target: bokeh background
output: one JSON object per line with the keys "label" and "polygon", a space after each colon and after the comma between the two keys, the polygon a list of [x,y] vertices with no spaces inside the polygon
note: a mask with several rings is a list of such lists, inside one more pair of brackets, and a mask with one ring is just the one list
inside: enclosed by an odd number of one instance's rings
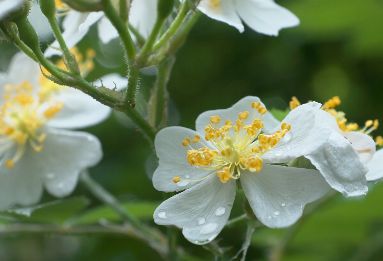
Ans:
{"label": "bokeh background", "polygon": [[[193,128],[196,117],[205,110],[228,107],[246,95],[260,96],[268,106],[284,110],[292,96],[296,96],[303,102],[311,100],[323,102],[337,94],[342,98],[341,110],[346,112],[349,120],[363,124],[366,119],[383,119],[383,0],[290,0],[277,1],[291,10],[302,20],[299,27],[282,31],[279,37],[266,37],[248,29],[242,34],[227,25],[202,17],[193,30],[184,47],[179,51],[169,85],[171,101],[171,123]],[[383,184],[371,184],[371,191],[365,198],[347,199],[340,196],[329,201],[305,219],[288,242],[288,246],[283,260],[383,260]],[[91,170],[91,174],[110,191],[118,197],[130,211],[147,222],[152,222],[152,212],[161,199],[170,196],[154,191],[149,177],[155,165],[154,157],[148,142],[120,115],[115,115],[102,125],[89,129],[101,139],[105,156],[100,165]],[[139,241],[122,236],[94,235],[68,236],[49,234],[2,234],[0,228],[0,260],[159,260],[158,256]],[[67,207],[63,204],[34,212],[25,222],[48,222],[58,224],[89,224],[101,222],[119,222],[118,217],[92,197],[80,184]],[[94,48],[97,52],[97,70],[88,77],[95,79],[106,72],[121,71],[121,55],[118,40],[104,47],[97,42],[95,28],[80,45],[81,49]],[[292,230],[273,230],[260,227],[254,234],[248,260],[267,260],[271,249]],[[230,246],[233,254],[239,249],[245,234],[245,227],[241,225],[224,231],[218,238],[219,245]],[[211,254],[204,249],[187,243],[178,231],[179,241],[187,250],[198,258],[182,257],[188,260],[212,260]],[[7,63],[15,50],[10,44],[4,42],[0,43],[1,69],[5,71]],[[154,76],[145,75],[142,80],[141,89],[143,100],[149,95]],[[44,202],[54,200],[45,194]],[[4,217],[1,222],[9,222],[9,217]],[[383,135],[383,128],[374,134]],[[240,214],[240,207],[232,215]],[[100,221],[100,213],[106,217]]]}

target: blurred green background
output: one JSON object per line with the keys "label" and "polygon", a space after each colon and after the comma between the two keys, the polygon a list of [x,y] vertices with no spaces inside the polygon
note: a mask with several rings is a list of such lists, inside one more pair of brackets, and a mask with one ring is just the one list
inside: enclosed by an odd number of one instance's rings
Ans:
{"label": "blurred green background", "polygon": [[[269,106],[281,109],[286,109],[291,96],[296,96],[303,102],[310,100],[323,102],[337,94],[342,98],[341,109],[346,112],[349,120],[363,124],[366,119],[383,119],[383,0],[290,0],[279,2],[291,10],[302,20],[298,28],[283,30],[278,38],[260,35],[248,29],[242,34],[227,25],[202,17],[179,53],[169,85],[169,90],[172,101],[172,122],[192,128],[199,113],[211,109],[228,107],[246,95],[259,96]],[[383,184],[372,184],[370,193],[364,199],[347,199],[336,197],[306,219],[289,242],[284,260],[383,260]],[[154,165],[151,149],[148,144],[135,129],[121,123],[121,116],[114,116],[103,124],[90,130],[102,140],[105,155],[102,163],[91,171],[92,175],[109,190],[119,197],[134,214],[151,223],[153,208],[166,196],[153,190],[149,177]],[[92,235],[75,236],[12,234],[0,234],[0,260],[159,260],[158,256],[139,241],[122,236]],[[108,209],[103,208],[80,184],[73,196],[75,203],[67,207],[61,205],[35,213],[24,222],[41,222],[81,224],[99,223],[99,212],[106,216],[108,221],[119,221]],[[94,32],[80,44],[84,48],[91,46],[98,51],[98,70],[90,77],[95,77],[103,71],[121,70],[121,54],[115,51],[119,45],[117,41],[106,47],[99,47]],[[270,250],[290,231],[261,228],[254,235],[248,260],[267,260]],[[218,239],[220,246],[233,246],[229,251],[234,254],[240,248],[246,229],[240,225],[224,231]],[[178,232],[180,243],[201,261],[213,258],[207,250],[188,244]],[[14,50],[8,43],[1,43],[2,70]],[[143,76],[141,90],[145,97],[150,91],[153,77]],[[46,195],[44,201],[54,200]],[[238,208],[233,215],[240,214]],[[95,212],[92,207],[100,208]]]}

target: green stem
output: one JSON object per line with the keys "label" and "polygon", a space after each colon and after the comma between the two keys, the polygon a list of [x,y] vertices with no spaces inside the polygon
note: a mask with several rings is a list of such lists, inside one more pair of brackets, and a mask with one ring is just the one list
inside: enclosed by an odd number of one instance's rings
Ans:
{"label": "green stem", "polygon": [[121,20],[125,22],[125,24],[128,20],[130,6],[130,2],[129,0],[129,4],[127,0],[120,0],[119,3],[120,14]]}
{"label": "green stem", "polygon": [[[0,235],[30,234],[50,234],[73,235],[106,235],[127,236],[135,238],[143,241],[147,241],[147,238],[143,237],[143,235],[130,227],[131,226],[101,226],[97,225],[79,226],[65,226],[46,224],[7,224],[5,225],[0,225]],[[154,249],[158,253],[165,259],[167,255],[167,249],[166,244],[162,243],[160,244],[150,244],[150,247]]]}
{"label": "green stem", "polygon": [[141,66],[145,64],[148,56],[151,51],[156,40],[166,19],[157,19],[152,30],[143,47],[137,59],[137,63]]}
{"label": "green stem", "polygon": [[160,125],[166,125],[166,118],[168,105],[167,103],[168,97],[167,91],[167,87],[173,66],[175,61],[175,57],[171,57],[159,64],[157,77],[152,94],[150,101],[151,111],[151,119],[149,120],[150,124],[156,128],[162,127]]}
{"label": "green stem", "polygon": [[124,22],[116,12],[113,6],[110,1],[111,0],[102,0],[103,7],[105,14],[118,32],[121,39],[126,52],[130,63],[132,63],[135,57],[136,52],[134,44],[132,39],[127,28],[127,27]]}
{"label": "green stem", "polygon": [[189,5],[188,1],[183,1],[183,2],[178,13],[176,17],[171,24],[168,29],[155,44],[153,48],[155,50],[159,49],[160,48],[164,45],[168,43],[170,39],[171,38],[175,35],[180,27],[181,27],[189,9]]}
{"label": "green stem", "polygon": [[246,220],[248,220],[248,215],[246,214],[244,214],[242,215],[232,219],[227,222],[226,227],[231,227],[236,225],[236,224]]}
{"label": "green stem", "polygon": [[177,243],[177,230],[173,227],[169,227],[168,230],[168,247],[169,251],[168,256],[168,260],[172,261],[176,261],[178,260]]}
{"label": "green stem", "polygon": [[126,110],[128,110],[135,107],[136,98],[136,94],[138,89],[140,72],[137,66],[132,64],[129,68],[128,71],[129,75],[128,76],[128,86],[126,92],[125,102],[125,106]]}
{"label": "green stem", "polygon": [[51,27],[55,37],[57,40],[63,52],[65,60],[69,70],[73,73],[79,75],[80,73],[79,67],[76,60],[70,51],[63,37],[59,26],[55,17],[47,17],[49,23]]}
{"label": "green stem", "polygon": [[80,177],[82,182],[89,190],[93,195],[101,201],[109,206],[117,213],[130,225],[135,229],[138,234],[142,234],[143,238],[144,236],[151,245],[158,241],[159,242],[166,243],[166,238],[158,231],[153,229],[141,222],[133,216],[124,208],[121,205],[116,198],[95,181],[91,178],[87,172],[83,172]]}

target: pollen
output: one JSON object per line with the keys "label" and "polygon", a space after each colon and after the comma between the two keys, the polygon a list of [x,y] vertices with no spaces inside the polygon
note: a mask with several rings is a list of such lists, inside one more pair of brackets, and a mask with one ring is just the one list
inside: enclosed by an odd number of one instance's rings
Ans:
{"label": "pollen", "polygon": [[266,113],[267,111],[267,109],[259,102],[253,102],[252,104],[252,108],[256,110],[257,111],[262,115]]}
{"label": "pollen", "polygon": [[53,118],[62,108],[63,104],[52,101],[52,93],[45,92],[43,101],[40,98],[41,90],[47,86],[40,86],[40,89],[36,91],[29,82],[23,82],[19,84],[7,84],[4,89],[2,100],[3,102],[0,106],[0,139],[14,143],[16,149],[13,156],[10,159],[3,161],[6,168],[12,168],[23,155],[28,145],[34,152],[42,152],[46,137],[46,135],[43,131],[43,127],[49,119]]}
{"label": "pollen", "polygon": [[295,96],[294,95],[291,99],[290,103],[289,101],[289,106],[291,110],[295,109],[296,108],[301,105],[301,104],[297,97]]}
{"label": "pollen", "polygon": [[211,8],[216,9],[220,8],[221,4],[221,0],[209,0],[209,4]]}
{"label": "pollen", "polygon": [[375,140],[377,146],[383,147],[383,137],[381,136],[377,136]]}
{"label": "pollen", "polygon": [[335,96],[333,97],[327,101],[326,101],[322,107],[324,110],[329,109],[333,109],[337,107],[341,104],[341,98],[340,100],[339,96]]}
{"label": "pollen", "polygon": [[210,117],[210,121],[212,124],[216,124],[220,123],[221,119],[221,117],[217,115],[212,116]]}
{"label": "pollen", "polygon": [[181,180],[182,179],[178,176],[174,176],[172,179],[172,182],[176,184],[180,182]]}
{"label": "pollen", "polygon": [[220,170],[218,170],[216,174],[218,178],[219,178],[222,183],[227,183],[232,177],[231,172],[229,167],[225,167]]}
{"label": "pollen", "polygon": [[[262,119],[251,116],[250,111],[245,110],[238,113],[236,119],[222,119],[217,115],[211,116],[209,124],[204,127],[205,135],[205,139],[211,144],[208,146],[203,146],[200,142],[200,137],[186,137],[182,142],[183,147],[186,147],[186,159],[189,164],[194,167],[204,169],[216,174],[216,175],[222,183],[226,183],[231,179],[238,179],[243,171],[254,172],[260,172],[263,167],[262,155],[277,145],[293,127],[289,123],[283,122],[279,130],[271,134],[266,134],[262,133],[264,126]],[[249,109],[253,108],[261,114],[267,112],[266,108],[259,102],[249,104]],[[225,124],[217,126],[221,122]]]}

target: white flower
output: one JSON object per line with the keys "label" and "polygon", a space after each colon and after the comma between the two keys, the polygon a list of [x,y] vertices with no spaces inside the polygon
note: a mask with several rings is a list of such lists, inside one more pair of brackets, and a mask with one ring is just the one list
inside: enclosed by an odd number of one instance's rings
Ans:
{"label": "white flower", "polygon": [[223,228],[229,217],[235,196],[237,178],[238,179],[255,214],[262,223],[270,227],[286,227],[297,221],[302,214],[305,205],[323,196],[330,188],[317,170],[289,167],[285,164],[301,156],[308,154],[320,146],[324,133],[319,132],[315,117],[320,108],[320,104],[313,102],[301,106],[290,112],[281,125],[274,119],[257,97],[245,97],[229,109],[208,111],[198,117],[196,123],[196,131],[180,127],[169,127],[162,130],[156,135],[155,146],[160,163],[153,176],[154,187],[158,190],[168,192],[186,190],[172,197],[161,204],[154,213],[155,223],[163,225],[175,225],[183,229],[184,236],[190,241],[197,244],[207,243],[214,239]]}
{"label": "white flower", "polygon": [[[98,33],[99,37],[103,43],[107,43],[118,37],[118,33],[103,12],[97,12],[83,13],[73,10],[69,10],[63,21],[63,36],[69,48],[73,47],[83,39],[93,25],[97,24]],[[155,22],[157,15],[157,0],[134,0],[130,10],[129,20],[130,24],[137,29],[140,34],[145,37],[148,36]],[[56,41],[46,50],[45,55],[48,57],[55,55],[61,55],[58,42]]]}
{"label": "white flower", "polygon": [[249,27],[258,32],[263,34],[277,36],[280,29],[296,26],[299,24],[299,20],[296,16],[286,9],[278,5],[272,0],[201,0],[198,9],[209,17],[226,23],[236,28],[241,32],[245,31],[241,20],[243,20]]}
{"label": "white flower", "polygon": [[0,0],[0,19],[2,19],[7,16],[10,12],[14,11],[23,5],[24,1],[25,0]]}
{"label": "white flower", "polygon": [[[376,144],[368,134],[371,130],[366,129],[361,131],[357,131],[359,127],[354,123],[348,123],[344,113],[334,110],[341,102],[337,96],[329,100],[322,106],[322,110],[318,111],[317,120],[320,124],[323,132],[331,131],[329,135],[322,137],[326,140],[319,149],[306,156],[310,161],[321,173],[331,187],[347,196],[360,196],[366,194],[368,190],[366,175],[368,171],[366,164],[374,156]],[[298,105],[299,101],[294,98],[292,100]],[[371,121],[371,126],[378,123]],[[364,130],[368,131],[367,135]]]}
{"label": "white flower", "polygon": [[109,115],[110,109],[102,105],[88,96],[72,88],[58,86],[42,76],[39,65],[23,54],[17,54],[13,59],[8,72],[0,75],[0,189],[0,210],[17,205],[27,205],[39,202],[44,186],[50,194],[59,197],[66,196],[72,192],[77,182],[80,172],[98,163],[102,156],[101,145],[96,137],[84,132],[66,130],[86,127],[99,123]]}

